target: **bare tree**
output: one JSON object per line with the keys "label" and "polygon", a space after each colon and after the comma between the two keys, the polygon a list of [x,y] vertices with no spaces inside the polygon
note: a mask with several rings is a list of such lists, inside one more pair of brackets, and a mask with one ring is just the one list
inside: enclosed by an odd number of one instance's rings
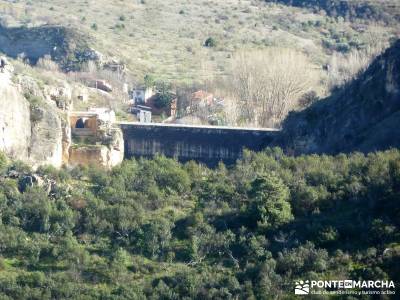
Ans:
{"label": "bare tree", "polygon": [[236,99],[241,112],[239,119],[248,125],[267,127],[277,127],[290,110],[295,107],[300,96],[311,90],[317,81],[317,74],[316,67],[310,63],[305,55],[294,50],[275,48],[270,48],[262,51],[240,52],[234,57],[231,74],[229,79],[232,98]]}
{"label": "bare tree", "polygon": [[365,71],[375,57],[376,58],[388,45],[385,43],[376,43],[375,45],[366,47],[365,49],[358,50],[354,49],[348,53],[343,54],[337,52],[332,55],[329,63],[328,74],[328,90],[331,90],[336,87],[341,86],[346,83],[350,81],[363,71]]}

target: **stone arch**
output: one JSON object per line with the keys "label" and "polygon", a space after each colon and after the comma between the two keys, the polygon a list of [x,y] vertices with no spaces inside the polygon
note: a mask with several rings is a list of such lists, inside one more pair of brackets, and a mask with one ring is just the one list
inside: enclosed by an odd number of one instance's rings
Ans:
{"label": "stone arch", "polygon": [[75,128],[80,129],[81,129],[85,128],[87,123],[86,123],[84,118],[80,118],[76,121],[75,126]]}

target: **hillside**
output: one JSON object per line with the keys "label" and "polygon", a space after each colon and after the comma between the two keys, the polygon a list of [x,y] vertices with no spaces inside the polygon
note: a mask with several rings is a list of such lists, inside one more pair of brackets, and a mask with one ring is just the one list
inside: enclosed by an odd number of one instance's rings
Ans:
{"label": "hillside", "polygon": [[380,300],[399,299],[400,287],[400,20],[395,0],[63,0],[0,0],[0,300],[286,300],[299,299],[297,290],[313,299]]}
{"label": "hillside", "polygon": [[61,26],[42,26],[29,28],[23,27],[13,27],[9,28],[0,25],[0,51],[10,57],[15,58],[22,56],[35,66],[39,59],[49,55],[53,60],[57,62],[64,71],[74,71],[79,70],[81,65],[86,62],[97,58],[95,51],[89,48],[90,37],[78,34],[75,30]]}
{"label": "hillside", "polygon": [[[108,1],[76,1],[54,0],[34,1],[22,0],[15,2],[0,0],[0,20],[3,25],[12,28],[26,27],[33,28],[44,25],[55,25],[73,29],[83,35],[90,37],[89,46],[109,57],[115,57],[125,63],[132,74],[140,81],[146,73],[175,82],[197,82],[211,79],[216,76],[225,76],[230,67],[232,55],[241,49],[261,49],[272,46],[297,49],[306,53],[319,65],[325,64],[329,58],[328,54],[334,51],[346,51],[368,47],[386,41],[397,32],[398,24],[385,25],[374,22],[348,22],[300,8],[259,1],[242,1],[236,0],[222,1],[212,0],[204,1],[198,0],[188,1],[184,0]],[[205,42],[211,36],[217,43],[212,47],[205,47]]]}
{"label": "hillside", "polygon": [[320,101],[303,111],[291,114],[283,124],[287,148],[297,153],[329,153],[348,152],[356,150],[366,152],[394,147],[400,147],[400,139],[396,138],[400,135],[400,41],[398,41],[381,55],[375,59],[365,72],[361,74],[354,80],[333,93],[331,97]]}
{"label": "hillside", "polygon": [[372,21],[380,21],[386,23],[398,22],[400,19],[400,3],[396,0],[347,0],[345,1],[341,0],[265,0],[268,2],[276,2],[294,6],[307,8],[316,11],[322,10],[331,16],[335,17],[339,16],[344,18],[347,20],[362,19]]}

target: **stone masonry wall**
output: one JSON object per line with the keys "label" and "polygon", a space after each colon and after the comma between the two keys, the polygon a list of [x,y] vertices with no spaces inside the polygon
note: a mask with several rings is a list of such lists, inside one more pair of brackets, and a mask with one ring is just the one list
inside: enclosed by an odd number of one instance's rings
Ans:
{"label": "stone masonry wall", "polygon": [[174,157],[181,161],[196,160],[210,165],[214,165],[220,161],[227,163],[232,163],[242,156],[242,152],[244,148],[255,151],[259,151],[271,144],[278,131],[270,130],[237,129],[217,127],[215,128],[210,127],[172,126],[132,124],[120,124],[121,128],[123,132],[125,144],[125,158],[136,157],[151,157],[157,154],[161,154],[167,157]]}

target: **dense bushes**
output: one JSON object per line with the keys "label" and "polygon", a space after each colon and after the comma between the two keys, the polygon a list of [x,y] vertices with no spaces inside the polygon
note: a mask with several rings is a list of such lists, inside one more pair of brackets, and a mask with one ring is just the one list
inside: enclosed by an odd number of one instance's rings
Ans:
{"label": "dense bushes", "polygon": [[242,160],[230,169],[221,164],[215,170],[192,162],[183,165],[160,156],[150,160],[130,160],[109,172],[91,168],[57,171],[51,168],[41,168],[38,173],[57,180],[56,192],[50,193],[37,185],[21,193],[18,188],[18,180],[7,176],[11,169],[21,168],[0,156],[1,177],[0,182],[0,299],[135,299],[147,297],[151,299],[268,299],[271,294],[278,296],[293,293],[293,279],[390,279],[399,281],[400,237],[400,152],[396,150],[371,154],[367,156],[356,153],[351,155],[287,157],[278,149],[269,149],[262,153],[246,152]]}

